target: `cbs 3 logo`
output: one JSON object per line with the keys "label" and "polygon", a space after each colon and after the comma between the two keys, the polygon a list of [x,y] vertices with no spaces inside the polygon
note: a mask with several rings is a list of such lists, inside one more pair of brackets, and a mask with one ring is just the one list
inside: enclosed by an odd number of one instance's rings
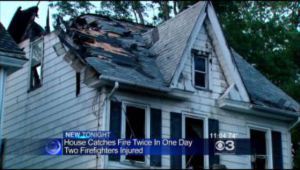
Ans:
{"label": "cbs 3 logo", "polygon": [[215,147],[218,151],[225,151],[223,150],[228,151],[233,151],[235,148],[235,144],[233,140],[225,140],[227,141],[218,140],[217,142],[216,140]]}

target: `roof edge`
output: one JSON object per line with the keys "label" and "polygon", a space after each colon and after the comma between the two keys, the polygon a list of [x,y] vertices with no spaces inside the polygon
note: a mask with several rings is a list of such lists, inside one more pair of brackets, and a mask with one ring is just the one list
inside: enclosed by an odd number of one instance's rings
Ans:
{"label": "roof edge", "polygon": [[[190,48],[193,44],[194,43],[197,36],[194,36],[195,33],[199,33],[204,22],[206,17],[207,17],[207,13],[205,12],[208,4],[207,2],[203,2],[201,1],[197,3],[200,3],[204,3],[198,16],[195,23],[191,33],[189,36],[187,43],[181,55],[180,61],[178,65],[177,64],[177,68],[174,73],[173,73],[169,83],[171,87],[172,86],[176,86],[176,85],[178,82],[179,76],[183,69],[184,64],[187,57],[185,57],[187,53],[188,53]],[[196,3],[192,6],[190,8],[198,4]]]}

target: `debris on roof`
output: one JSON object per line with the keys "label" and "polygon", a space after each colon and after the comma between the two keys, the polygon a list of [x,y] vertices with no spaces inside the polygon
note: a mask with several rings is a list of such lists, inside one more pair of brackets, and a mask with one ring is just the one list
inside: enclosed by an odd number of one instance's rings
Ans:
{"label": "debris on roof", "polygon": [[130,82],[140,86],[158,89],[165,88],[167,87],[161,74],[155,62],[155,58],[149,49],[149,47],[142,35],[152,27],[147,26],[124,21],[116,20],[100,15],[95,15],[88,14],[77,17],[69,23],[65,23],[59,18],[58,23],[59,37],[61,40],[82,62],[87,64],[94,68],[97,72],[105,77],[108,77],[120,80],[126,82]]}
{"label": "debris on roof", "polygon": [[29,38],[32,42],[33,41],[37,38],[46,33],[44,29],[38,24],[34,21],[35,17],[39,16],[38,15],[38,8],[39,7],[35,6],[29,8],[25,10],[21,10],[21,7],[18,8],[11,21],[8,27],[8,31],[16,43],[19,43]]}
{"label": "debris on roof", "polygon": [[296,112],[300,110],[299,104],[279,88],[275,85],[251,65],[241,57],[238,53],[233,50],[232,51],[233,57],[237,66],[239,72],[246,88],[249,95],[252,103],[262,106],[274,107],[280,109],[292,111]]}
{"label": "debris on roof", "polygon": [[20,57],[25,59],[25,53],[21,50],[13,39],[8,32],[7,32],[1,22],[0,25],[0,52],[16,54],[18,54],[13,56],[18,57]]}

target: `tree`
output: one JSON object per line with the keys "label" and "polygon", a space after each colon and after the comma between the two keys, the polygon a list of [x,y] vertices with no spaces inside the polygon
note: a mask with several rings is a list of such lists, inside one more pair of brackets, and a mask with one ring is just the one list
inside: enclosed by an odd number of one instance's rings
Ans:
{"label": "tree", "polygon": [[[252,1],[242,2],[230,1],[225,3],[221,1],[214,1],[213,4],[217,12],[227,40],[231,47],[232,47],[243,56],[246,60],[252,64],[275,84],[280,87],[291,96],[299,102],[300,102],[300,47],[298,42],[300,42],[300,13],[300,2],[283,2]],[[294,164],[295,168],[300,168],[300,125],[292,130],[292,137],[294,153]]]}
{"label": "tree", "polygon": [[146,6],[140,1],[102,1],[101,4],[102,10],[111,11],[109,12],[110,14],[109,15],[119,19],[132,20],[131,14],[133,14],[136,23],[146,24],[144,18]]}
{"label": "tree", "polygon": [[54,2],[49,3],[49,7],[53,8],[57,8],[56,9],[58,13],[53,14],[52,16],[55,20],[56,19],[58,15],[63,16],[65,20],[66,18],[68,21],[68,19],[76,17],[85,13],[89,13],[94,6],[93,4],[92,4],[88,1],[58,1]]}

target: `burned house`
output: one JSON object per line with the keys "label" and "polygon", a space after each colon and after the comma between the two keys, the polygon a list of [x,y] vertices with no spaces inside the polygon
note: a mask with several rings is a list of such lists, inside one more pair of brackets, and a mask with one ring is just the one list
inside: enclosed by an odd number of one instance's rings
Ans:
{"label": "burned house", "polygon": [[[11,142],[6,142],[4,156],[4,168],[11,168],[191,168],[208,168],[220,164],[230,168],[292,168],[292,163],[290,130],[299,118],[299,104],[268,80],[231,48],[227,44],[213,7],[210,2],[199,2],[172,18],[156,27],[147,26],[94,14],[88,14],[77,17],[68,22],[58,18],[55,31],[48,33],[39,27],[35,27],[32,17],[26,22],[23,33],[14,37],[26,54],[28,61],[22,68],[8,77],[5,102],[5,112],[3,134],[6,139],[18,138],[60,138],[64,130],[110,130],[116,137],[124,138],[207,138],[214,133],[234,133],[239,138],[261,139],[252,145],[253,151],[251,155],[234,155],[174,156],[167,155],[125,156],[41,156],[33,155],[34,145],[28,146]],[[10,154],[21,148],[25,151],[22,155]],[[11,24],[12,35],[17,27]],[[15,15],[26,15],[20,12]]]}

